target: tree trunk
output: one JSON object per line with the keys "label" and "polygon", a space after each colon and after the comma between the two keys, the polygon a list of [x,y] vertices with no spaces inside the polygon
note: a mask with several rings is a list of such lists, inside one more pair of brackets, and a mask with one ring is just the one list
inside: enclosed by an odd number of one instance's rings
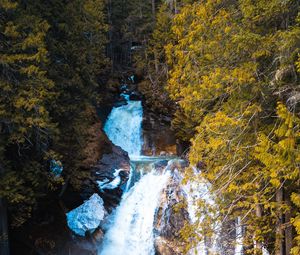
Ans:
{"label": "tree trunk", "polygon": [[155,0],[151,0],[152,6],[152,12],[153,18],[155,21],[155,13],[156,15],[155,10]]}
{"label": "tree trunk", "polygon": [[209,255],[209,248],[208,250],[209,244],[207,235],[204,235],[204,254],[202,255]]}
{"label": "tree trunk", "polygon": [[175,0],[174,3],[174,14],[177,14],[177,1]]}
{"label": "tree trunk", "polygon": [[[285,255],[284,244],[284,232],[282,226],[283,228],[283,214],[281,208],[279,208],[278,213],[278,218],[276,226],[276,232],[275,251],[275,255]],[[279,207],[282,205],[283,199],[283,189],[282,187],[276,191],[276,201]]]}
{"label": "tree trunk", "polygon": [[[262,243],[257,241],[255,244],[255,247],[258,252],[258,253],[256,251],[256,255],[257,254],[262,254],[262,250],[263,246]],[[263,217],[262,216],[262,209],[260,204],[257,204],[256,207],[256,216],[259,218]]]}
{"label": "tree trunk", "polygon": [[155,70],[157,76],[159,72],[159,66],[157,54],[156,49],[154,52],[154,58]]}
{"label": "tree trunk", "polygon": [[111,0],[108,0],[107,5],[107,16],[109,27],[108,33],[109,41],[107,48],[107,54],[109,58],[110,58],[112,62],[111,67],[111,71],[113,74],[114,70],[115,58],[114,54],[113,37],[112,26],[113,26],[111,17],[112,15],[112,4]]}
{"label": "tree trunk", "polygon": [[9,244],[8,233],[7,214],[7,208],[6,201],[2,198],[0,198],[0,254],[3,255],[9,255]]}
{"label": "tree trunk", "polygon": [[[285,253],[286,255],[290,255],[291,253],[290,254],[293,244],[293,230],[291,222],[291,216],[292,218],[291,211],[292,210],[288,210],[285,215],[285,228],[284,232],[285,236]],[[290,195],[285,195],[285,201],[287,205],[291,208],[291,206]]]}

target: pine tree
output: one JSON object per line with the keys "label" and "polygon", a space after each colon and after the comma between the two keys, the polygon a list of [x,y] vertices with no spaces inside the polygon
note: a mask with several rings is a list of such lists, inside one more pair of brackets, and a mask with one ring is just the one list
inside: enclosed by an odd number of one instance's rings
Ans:
{"label": "pine tree", "polygon": [[91,109],[101,101],[100,88],[99,84],[101,75],[105,74],[107,68],[109,63],[105,55],[105,46],[107,41],[106,34],[108,28],[105,21],[104,8],[104,1],[100,0],[92,0],[80,1],[64,2],[58,1],[47,2],[41,1],[32,1],[31,5],[35,15],[38,15],[47,20],[51,27],[47,37],[47,44],[50,54],[50,59],[48,69],[50,78],[55,81],[56,85],[55,90],[58,95],[57,99],[51,106],[51,114],[54,120],[58,125],[60,132],[58,136],[54,137],[52,146],[55,151],[59,152],[62,161],[64,165],[65,173],[69,178],[71,183],[77,188],[81,188],[82,178],[88,177],[88,173],[82,169],[82,164],[84,157],[84,150],[87,139],[87,133],[88,127],[92,125],[95,118],[91,114]]}
{"label": "pine tree", "polygon": [[161,112],[167,114],[171,112],[173,103],[165,90],[164,85],[167,81],[168,66],[167,66],[165,57],[164,46],[172,39],[171,26],[172,11],[167,4],[162,4],[158,12],[155,27],[153,33],[151,34],[151,38],[147,44],[145,52],[141,54],[135,55],[135,63],[137,72],[144,75],[147,78],[139,84],[139,89],[145,96],[146,100],[145,102],[149,108],[157,112]]}
{"label": "pine tree", "polygon": [[15,213],[13,223],[15,225],[22,224],[25,219],[29,217],[32,207],[41,191],[47,187],[48,177],[44,166],[41,162],[47,158],[47,151],[49,147],[50,137],[58,131],[49,113],[49,106],[55,99],[54,82],[47,77],[48,51],[46,47],[45,37],[49,29],[49,24],[44,20],[24,11],[22,4],[10,1],[3,1],[0,6],[1,12],[1,53],[0,104],[1,142],[0,157],[3,164],[0,185],[0,196],[6,198],[11,205],[19,204],[18,209],[12,207]]}
{"label": "pine tree", "polygon": [[92,109],[102,99],[99,95],[99,87],[100,77],[105,73],[108,62],[105,55],[105,51],[107,26],[104,11],[105,4],[103,0],[67,1],[11,1],[5,0],[0,3],[1,20],[0,65],[0,157],[1,167],[0,196],[8,201],[9,211],[12,218],[12,225],[18,226],[28,219],[39,198],[48,195],[61,184],[62,179],[51,174],[49,162],[53,159],[62,161],[64,168],[63,176],[78,188],[82,183],[81,176],[88,176],[87,172],[81,170],[84,158],[89,126],[95,123],[95,113]]}

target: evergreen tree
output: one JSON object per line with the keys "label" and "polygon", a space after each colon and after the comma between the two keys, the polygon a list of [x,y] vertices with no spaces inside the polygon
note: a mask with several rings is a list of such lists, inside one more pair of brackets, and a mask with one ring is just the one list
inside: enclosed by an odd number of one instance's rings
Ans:
{"label": "evergreen tree", "polygon": [[46,46],[45,38],[50,26],[46,21],[25,11],[21,3],[10,1],[2,1],[0,6],[1,14],[1,40],[0,51],[1,57],[0,70],[1,74],[0,81],[0,112],[1,136],[0,159],[2,166],[0,185],[0,196],[5,198],[9,201],[15,217],[13,221],[13,225],[20,225],[30,214],[32,205],[36,202],[36,198],[47,188],[48,178],[44,162],[47,158],[47,152],[49,148],[50,137],[58,131],[49,113],[49,106],[55,99],[54,82],[47,77],[48,53]]}
{"label": "evergreen tree", "polygon": [[0,62],[0,159],[1,165],[0,196],[8,201],[12,221],[12,225],[19,226],[29,217],[39,198],[48,194],[63,180],[50,173],[49,163],[52,159],[61,160],[64,166],[64,177],[78,188],[82,182],[81,177],[89,174],[81,170],[84,158],[89,126],[95,121],[94,107],[101,99],[99,95],[99,84],[108,64],[105,54],[106,37],[107,27],[105,20],[104,9],[105,5],[103,0],[67,1],[13,1],[5,0],[0,2],[1,23]]}
{"label": "evergreen tree", "polygon": [[106,67],[109,63],[105,56],[106,34],[108,28],[105,22],[104,7],[104,1],[100,0],[94,0],[78,1],[80,0],[63,3],[59,1],[46,2],[42,1],[38,2],[32,0],[32,5],[35,11],[36,15],[40,15],[50,23],[51,29],[48,34],[47,41],[50,52],[49,75],[57,84],[56,90],[59,95],[51,108],[51,113],[56,123],[58,123],[60,133],[53,142],[53,148],[61,154],[61,159],[65,167],[65,171],[71,182],[76,188],[80,188],[83,178],[90,173],[81,170],[84,157],[84,150],[87,139],[87,135],[88,128],[93,123],[94,118],[91,114],[91,107],[97,105],[101,100],[100,89],[99,85],[101,80],[100,77],[106,73]]}

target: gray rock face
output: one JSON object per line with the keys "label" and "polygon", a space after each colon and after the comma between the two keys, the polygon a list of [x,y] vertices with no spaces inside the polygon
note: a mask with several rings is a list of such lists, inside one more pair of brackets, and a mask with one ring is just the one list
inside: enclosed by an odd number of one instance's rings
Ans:
{"label": "gray rock face", "polygon": [[159,237],[157,237],[154,244],[155,250],[155,255],[179,255],[181,254],[180,251],[174,251],[176,250],[176,246],[173,246],[170,242],[170,241],[165,238]]}
{"label": "gray rock face", "polygon": [[99,180],[106,178],[110,179],[115,178],[114,173],[116,169],[123,169],[125,173],[130,171],[130,169],[129,158],[127,152],[126,152],[119,147],[117,146],[113,146],[112,151],[112,152],[108,154],[104,154],[102,158],[99,160],[98,164],[94,167],[93,171]]}

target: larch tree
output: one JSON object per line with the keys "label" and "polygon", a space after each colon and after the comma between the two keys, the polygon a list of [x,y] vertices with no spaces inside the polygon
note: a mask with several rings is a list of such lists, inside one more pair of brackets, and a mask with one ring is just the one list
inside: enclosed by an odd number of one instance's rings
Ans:
{"label": "larch tree", "polygon": [[[299,167],[297,162],[298,130],[298,89],[299,77],[296,73],[296,61],[299,50],[299,26],[296,20],[300,4],[296,1],[231,1],[209,0],[185,5],[173,18],[172,23],[173,40],[165,45],[165,52],[169,68],[167,88],[171,97],[178,105],[173,125],[178,135],[185,137],[190,136],[192,144],[189,155],[191,164],[201,166],[202,176],[211,183],[211,191],[216,197],[216,209],[219,213],[218,220],[223,223],[233,221],[240,217],[244,232],[243,240],[245,254],[261,254],[264,247],[280,255],[291,253],[293,233],[291,226],[296,208],[291,202],[291,194],[298,190]],[[297,195],[292,195],[293,200]]]}

